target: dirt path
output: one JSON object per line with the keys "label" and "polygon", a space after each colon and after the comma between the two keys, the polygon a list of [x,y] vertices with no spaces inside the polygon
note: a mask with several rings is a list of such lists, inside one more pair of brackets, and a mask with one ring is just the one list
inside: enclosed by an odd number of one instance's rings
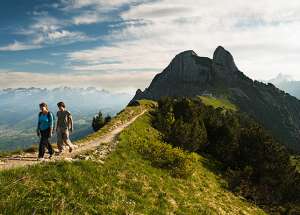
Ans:
{"label": "dirt path", "polygon": [[[144,114],[148,110],[144,110],[143,112],[137,115],[127,122],[119,125],[109,132],[110,133],[105,134],[97,139],[80,145],[70,153],[66,149],[62,154],[58,156],[53,156],[52,160],[46,159],[43,161],[37,161],[37,153],[27,153],[20,155],[15,155],[10,157],[4,158],[0,158],[0,170],[9,169],[25,166],[37,164],[43,162],[53,162],[61,160],[71,161],[81,157],[82,158],[87,160],[90,156],[83,156],[86,152],[94,150],[97,155],[101,155],[103,159],[115,148],[117,143],[115,140],[118,135],[124,129],[134,122],[138,117]],[[100,162],[104,162],[101,159]],[[47,157],[47,154],[44,156]]]}

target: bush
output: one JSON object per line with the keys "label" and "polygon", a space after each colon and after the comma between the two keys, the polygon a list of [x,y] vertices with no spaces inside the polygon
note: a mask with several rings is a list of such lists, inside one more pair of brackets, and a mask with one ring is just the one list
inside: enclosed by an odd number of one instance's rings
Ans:
{"label": "bush", "polygon": [[201,113],[200,111],[197,111],[195,104],[190,101],[186,99],[179,101],[174,103],[170,98],[165,98],[158,102],[158,111],[153,113],[154,116],[153,125],[164,134],[165,140],[173,145],[173,146],[182,148],[191,152],[195,152],[203,148],[207,141],[207,134],[205,126],[203,120],[199,117]]}
{"label": "bush", "polygon": [[99,111],[99,113],[95,116],[93,117],[92,126],[93,130],[96,132],[102,128],[105,124],[105,122],[101,111]]}
{"label": "bush", "polygon": [[138,152],[145,158],[150,161],[153,166],[161,168],[170,170],[172,176],[176,177],[185,178],[189,177],[194,171],[194,165],[197,160],[196,154],[184,152],[183,150],[178,148],[174,148],[168,144],[157,141],[155,142],[145,142],[142,144],[136,145]]}
{"label": "bush", "polygon": [[217,110],[208,108],[204,115],[204,121],[207,132],[208,139],[209,143],[205,150],[207,152],[211,154],[227,165],[232,167],[236,166],[238,158],[239,152],[239,144],[238,144],[240,129],[238,120],[232,112],[224,112],[221,108],[215,109]]}
{"label": "bush", "polygon": [[204,146],[207,142],[207,134],[206,129],[202,120],[192,120],[192,122],[185,122],[181,119],[177,120],[176,120],[171,130],[171,132],[170,136],[167,140],[174,146],[179,147],[185,150],[187,150],[191,152],[194,152],[204,148]]}
{"label": "bush", "polygon": [[108,115],[104,118],[103,119],[103,115],[101,111],[99,111],[99,113],[95,116],[93,118],[92,123],[92,127],[95,132],[96,132],[102,128],[106,124],[111,121],[112,117],[109,115]]}

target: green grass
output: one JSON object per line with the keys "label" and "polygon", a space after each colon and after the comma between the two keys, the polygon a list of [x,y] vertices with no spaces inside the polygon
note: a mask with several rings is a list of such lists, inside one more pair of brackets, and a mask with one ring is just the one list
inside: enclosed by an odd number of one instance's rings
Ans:
{"label": "green grass", "polygon": [[238,109],[235,105],[230,102],[229,100],[221,98],[216,98],[208,96],[199,96],[199,97],[205,105],[212,106],[215,108],[219,108],[217,107],[223,108],[227,110],[237,111]]}
{"label": "green grass", "polygon": [[[197,156],[192,167],[191,176],[186,178],[174,177],[172,168],[160,168],[156,166],[157,162],[153,162],[153,158],[163,158],[163,153],[153,149],[164,144],[161,140],[159,132],[150,126],[150,114],[145,114],[122,132],[119,138],[119,144],[116,150],[107,159],[103,165],[92,161],[87,161],[47,163],[23,168],[9,170],[0,172],[0,214],[174,214],[265,214],[260,209],[233,194],[226,189],[227,185],[220,175],[220,164],[212,160],[193,154],[193,155],[180,151],[187,159]],[[131,110],[136,111],[139,107],[128,107],[123,114]],[[168,148],[171,153],[179,150]],[[119,118],[127,118],[124,114]],[[165,162],[159,159],[158,163]],[[144,154],[146,150],[150,155]],[[171,158],[167,156],[166,161]]]}
{"label": "green grass", "polygon": [[155,102],[148,100],[139,100],[139,106],[129,106],[124,109],[118,113],[115,117],[113,117],[111,121],[98,131],[87,136],[75,142],[75,144],[83,144],[96,139],[106,134],[117,125],[119,125],[127,122],[135,116],[141,113],[146,109],[148,109],[153,107],[157,104]]}

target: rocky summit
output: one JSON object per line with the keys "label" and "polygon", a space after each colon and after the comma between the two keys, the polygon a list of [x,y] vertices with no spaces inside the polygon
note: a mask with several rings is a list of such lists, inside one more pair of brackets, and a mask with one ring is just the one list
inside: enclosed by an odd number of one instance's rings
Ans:
{"label": "rocky summit", "polygon": [[230,52],[219,46],[215,51],[212,59],[205,57],[201,57],[191,50],[183,52],[177,55],[165,69],[154,77],[149,87],[143,91],[137,90],[136,94],[130,103],[140,99],[148,99],[157,100],[163,97],[192,97],[207,94],[217,97],[227,98],[239,108],[239,110],[246,113],[255,119],[271,131],[276,138],[287,146],[291,150],[300,152],[300,101],[294,97],[280,90],[271,84],[265,84],[251,79],[242,73],[235,64],[234,59]]}
{"label": "rocky summit", "polygon": [[213,59],[205,57],[199,57],[195,52],[191,50],[183,52],[177,55],[163,72],[155,76],[149,87],[144,92],[139,89],[132,101],[144,98],[156,100],[164,96],[195,96],[207,91],[212,91],[214,88],[214,84],[217,79],[227,83],[229,83],[236,79],[242,75],[239,71],[234,62],[232,55],[221,46],[215,50]]}

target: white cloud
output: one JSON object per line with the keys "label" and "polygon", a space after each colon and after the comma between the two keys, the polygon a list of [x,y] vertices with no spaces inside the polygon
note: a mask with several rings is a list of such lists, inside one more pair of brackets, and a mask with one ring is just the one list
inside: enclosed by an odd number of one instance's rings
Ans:
{"label": "white cloud", "polygon": [[84,34],[80,32],[72,32],[65,30],[60,30],[62,31],[58,31],[48,32],[47,37],[48,40],[49,38],[49,41],[67,40],[76,41],[88,39],[88,37]]}
{"label": "white cloud", "polygon": [[25,50],[34,49],[40,48],[40,46],[36,45],[21,43],[23,42],[14,41],[14,42],[5,46],[0,47],[0,51],[21,51]]}
{"label": "white cloud", "polygon": [[108,0],[110,1],[104,0],[62,0],[61,2],[63,6],[62,9],[67,10],[71,10],[84,8],[93,6],[100,10],[104,11],[105,10],[110,10],[121,7],[123,5],[141,2],[144,2],[141,0]]}
{"label": "white cloud", "polygon": [[[33,49],[37,47],[42,47],[46,46],[50,44],[54,44],[58,45],[72,43],[82,41],[94,40],[96,38],[91,38],[82,32],[75,31],[71,31],[63,29],[70,25],[71,25],[71,21],[62,19],[63,20],[58,20],[57,18],[49,16],[47,15],[39,15],[36,17],[34,17],[34,23],[27,28],[23,28],[19,29],[14,33],[26,36],[28,38],[26,43],[19,43],[15,45],[21,45],[26,48],[25,50],[29,49]],[[14,51],[13,49],[10,51]]]}
{"label": "white cloud", "polygon": [[79,15],[72,16],[72,23],[76,25],[89,24],[93,24],[108,21],[120,20],[120,18],[114,13],[112,16],[112,12],[120,9],[123,5],[140,4],[147,0],[109,0],[111,1],[103,0],[61,0],[61,9],[71,14],[75,11],[79,11]]}
{"label": "white cloud", "polygon": [[145,83],[149,82],[152,78],[153,74],[145,72],[137,74],[132,72],[112,74],[105,73],[101,74],[47,74],[39,73],[17,72],[12,71],[6,72],[2,71],[0,74],[0,85],[2,89],[6,88],[27,87],[45,87],[49,88],[62,86],[79,87],[86,87],[93,86],[98,88],[109,89],[113,91],[133,92],[138,88],[143,88],[147,85]]}
{"label": "white cloud", "polygon": [[149,71],[156,72],[161,71],[162,65],[166,65],[172,56],[172,55],[168,53],[169,49],[164,49],[160,45],[155,43],[151,44],[146,43],[144,46],[140,46],[142,41],[137,42],[139,43],[131,42],[121,43],[121,44],[109,47],[98,47],[98,48],[70,53],[67,56],[71,63],[71,67],[73,70],[84,71],[114,71],[129,70],[138,71],[136,70],[145,71]]}
{"label": "white cloud", "polygon": [[31,30],[32,33],[36,33],[37,32],[41,33],[45,33],[58,30],[65,26],[66,24],[67,23],[63,20],[58,20],[57,18],[46,15],[47,16],[39,16],[35,18],[35,22],[29,27],[29,31]]}
{"label": "white cloud", "polygon": [[27,65],[37,64],[40,65],[48,65],[52,66],[56,64],[54,62],[50,62],[45,60],[33,59],[29,59],[20,64]]}
{"label": "white cloud", "polygon": [[100,14],[96,12],[85,12],[81,14],[72,18],[74,24],[77,25],[88,24],[92,24],[100,22],[104,22],[105,21],[110,20],[110,18],[106,16]]}
{"label": "white cloud", "polygon": [[[296,0],[285,2],[278,0],[264,0],[246,1],[234,0],[230,2],[215,0],[208,1],[200,0],[161,0],[150,3],[131,5],[129,9],[120,14],[125,25],[114,26],[107,38],[108,43],[113,45],[96,47],[91,49],[78,51],[68,54],[68,58],[74,70],[140,70],[161,71],[178,52],[192,49],[202,56],[212,57],[213,51],[218,45],[222,45],[234,54],[238,67],[250,77],[258,79],[269,79],[280,72],[291,75],[300,80],[300,74],[298,73],[300,53],[300,45],[298,41],[300,36],[300,2]],[[95,1],[79,1],[78,6],[90,4]],[[119,63],[111,64],[104,63],[107,58]]]}

